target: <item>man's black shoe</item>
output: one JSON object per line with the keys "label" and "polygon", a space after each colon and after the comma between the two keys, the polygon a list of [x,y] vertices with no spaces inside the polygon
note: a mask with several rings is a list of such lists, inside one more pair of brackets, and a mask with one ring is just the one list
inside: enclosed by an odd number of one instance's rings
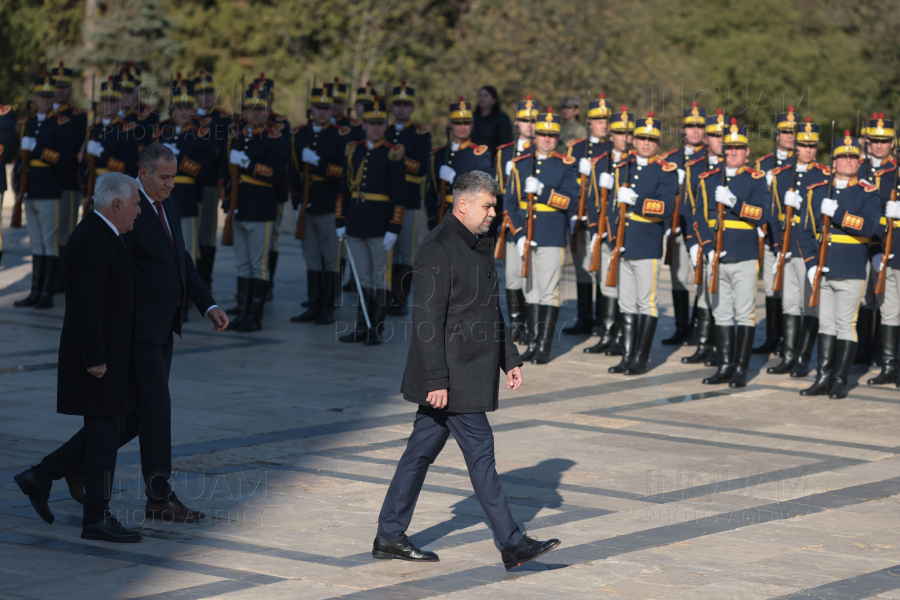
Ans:
{"label": "man's black shoe", "polygon": [[501,552],[501,557],[506,570],[510,570],[521,565],[528,561],[533,560],[543,555],[556,548],[561,542],[557,539],[552,539],[542,542],[524,535],[515,547],[506,549]]}
{"label": "man's black shoe", "polygon": [[53,524],[55,517],[48,505],[49,496],[50,490],[42,486],[37,479],[31,469],[27,470],[14,476],[15,481],[23,493],[28,496],[33,507],[42,519],[49,524]]}
{"label": "man's black shoe", "polygon": [[414,542],[404,535],[402,539],[397,541],[384,540],[376,537],[373,544],[372,556],[381,559],[398,559],[410,561],[433,562],[439,562],[439,557],[435,553],[421,550],[416,546]]}
{"label": "man's black shoe", "polygon": [[105,519],[95,524],[84,526],[80,537],[84,539],[98,540],[117,543],[132,543],[141,541],[142,537],[139,532],[125,528],[113,516],[107,516]]}

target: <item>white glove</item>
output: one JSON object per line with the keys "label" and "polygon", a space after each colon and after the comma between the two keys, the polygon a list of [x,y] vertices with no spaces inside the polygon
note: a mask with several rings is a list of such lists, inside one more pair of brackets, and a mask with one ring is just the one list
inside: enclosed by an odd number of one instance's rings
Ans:
{"label": "white glove", "polygon": [[696,244],[689,249],[689,256],[692,266],[696,269],[700,250],[700,245]]}
{"label": "white glove", "polygon": [[539,196],[541,194],[544,187],[544,184],[539,181],[536,177],[528,176],[525,181],[524,191],[528,194],[534,194]]}
{"label": "white glove", "polygon": [[340,239],[346,237],[346,226],[341,227],[337,228],[336,233],[338,238]]}
{"label": "white glove", "polygon": [[575,228],[575,226],[578,220],[578,216],[573,216],[572,218],[571,216],[569,227],[570,225],[570,234],[574,234]]}
{"label": "white glove", "polygon": [[34,150],[36,146],[36,138],[27,136],[23,136],[21,140],[21,149],[29,152]]}
{"label": "white glove", "polygon": [[677,168],[678,178],[678,183],[679,185],[683,185],[685,179],[686,173],[684,169],[679,168],[678,170]]}
{"label": "white glove", "polygon": [[249,158],[244,151],[238,151],[233,149],[230,151],[229,160],[230,164],[234,164],[244,168],[248,166],[250,162]]}
{"label": "white glove", "polygon": [[439,178],[451,185],[456,176],[456,171],[448,166],[444,165],[439,168]]}
{"label": "white glove", "polygon": [[592,255],[596,242],[597,244],[597,235],[595,232],[592,236],[590,244],[590,252]]}
{"label": "white glove", "polygon": [[578,169],[580,174],[589,176],[591,174],[592,166],[590,160],[586,158],[581,158],[579,161],[579,165]]}
{"label": "white glove", "polygon": [[771,186],[774,176],[771,170],[766,172],[766,177],[767,185]]}
{"label": "white glove", "polygon": [[600,174],[599,183],[600,187],[608,190],[612,190],[614,186],[614,180],[613,176],[609,173],[604,172]]}
{"label": "white glove", "polygon": [[386,252],[390,252],[399,235],[391,232],[386,232],[384,237],[383,244]]}
{"label": "white glove", "polygon": [[320,160],[320,156],[314,151],[308,148],[303,148],[302,153],[302,161],[316,167],[319,165]]}
{"label": "white glove", "polygon": [[631,188],[625,187],[620,187],[617,193],[616,200],[617,202],[626,204],[633,207],[638,196]]}
{"label": "white glove", "polygon": [[760,226],[756,228],[758,236],[758,237],[763,238],[765,238],[765,233]]}
{"label": "white glove", "polygon": [[176,156],[180,154],[180,150],[173,144],[169,143],[163,143],[163,145],[172,151]]}
{"label": "white glove", "polygon": [[785,205],[794,208],[795,210],[799,210],[801,206],[802,198],[801,194],[792,190],[790,190],[785,193],[784,200]]}
{"label": "white glove", "polygon": [[[772,270],[773,274],[778,272],[778,264],[780,260],[781,254],[782,253],[779,253],[773,266]],[[785,255],[785,259],[786,263],[792,256],[792,253],[788,251]]]}
{"label": "white glove", "polygon": [[[711,264],[712,263],[715,252],[715,250],[711,250],[708,252],[707,259],[709,264]],[[720,259],[724,257],[727,253],[727,251],[722,251],[719,256]]]}
{"label": "white glove", "polygon": [[876,273],[880,273],[882,267],[882,263],[883,253],[878,253],[873,256],[871,260],[873,269]]}
{"label": "white glove", "polygon": [[821,205],[821,210],[822,214],[833,217],[838,207],[838,203],[834,200],[829,198],[823,198]]}
{"label": "white glove", "polygon": [[510,176],[511,172],[513,168],[513,162],[510,160],[506,162],[504,170],[507,177]]}
{"label": "white glove", "polygon": [[100,142],[93,140],[89,140],[87,146],[87,153],[98,158],[103,154],[104,150],[103,146]]}
{"label": "white glove", "polygon": [[816,267],[810,267],[808,270],[807,276],[811,286],[815,285],[814,284],[816,269]]}
{"label": "white glove", "polygon": [[885,208],[885,216],[891,219],[900,219],[900,202],[894,201],[888,201]]}
{"label": "white glove", "polygon": [[527,240],[524,236],[523,237],[518,240],[517,240],[516,244],[518,252],[520,255],[520,257],[524,257],[524,251]]}
{"label": "white glove", "polygon": [[730,208],[733,207],[737,199],[735,195],[726,187],[721,185],[716,187],[715,196],[716,202],[726,205]]}

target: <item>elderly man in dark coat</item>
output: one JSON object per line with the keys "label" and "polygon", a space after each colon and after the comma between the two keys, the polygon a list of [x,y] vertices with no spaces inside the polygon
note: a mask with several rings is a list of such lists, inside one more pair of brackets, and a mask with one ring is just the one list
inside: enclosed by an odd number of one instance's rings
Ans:
{"label": "elderly man in dark coat", "polygon": [[401,389],[405,399],[419,405],[413,430],[384,501],[372,553],[375,558],[432,561],[439,561],[437,554],[421,550],[405,535],[429,466],[434,462],[452,432],[464,455],[474,489],[494,531],[507,570],[547,553],[561,543],[557,539],[541,542],[524,535],[514,521],[496,471],[493,435],[485,413],[498,409],[499,371],[507,373],[506,387],[514,391],[522,385],[521,359],[506,331],[498,301],[499,285],[493,257],[493,239],[485,236],[494,216],[499,187],[492,176],[478,170],[459,176],[454,182],[453,212],[427,236],[417,254],[414,269],[416,295],[413,316],[413,335]]}
{"label": "elderly man in dark coat", "polygon": [[133,352],[137,304],[135,265],[120,236],[130,230],[141,211],[137,185],[134,179],[118,173],[108,173],[97,179],[95,188],[94,209],[73,231],[67,245],[65,259],[65,286],[66,308],[61,336],[58,365],[57,413],[84,416],[84,429],[36,466],[15,476],[15,481],[43,519],[52,524],[55,518],[48,505],[49,494],[53,481],[83,465],[85,487],[82,538],[119,542],[138,542],[141,538],[140,533],[124,528],[110,513],[109,508],[119,437],[125,422],[125,415],[136,408],[136,382]]}

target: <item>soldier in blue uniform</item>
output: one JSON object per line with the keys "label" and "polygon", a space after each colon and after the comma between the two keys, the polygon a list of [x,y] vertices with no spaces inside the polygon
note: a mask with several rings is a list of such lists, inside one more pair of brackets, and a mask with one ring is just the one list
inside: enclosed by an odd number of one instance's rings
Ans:
{"label": "soldier in blue uniform", "polygon": [[[528,338],[525,311],[524,278],[522,276],[522,259],[516,248],[515,231],[511,224],[508,213],[503,210],[500,228],[506,228],[504,256],[506,296],[513,342],[518,344],[527,343]],[[498,147],[495,161],[496,175],[502,194],[506,193],[513,167],[513,161],[522,156],[533,152],[532,142],[535,131],[535,122],[540,111],[538,102],[529,94],[524,101],[518,102],[515,120],[516,140]]]}
{"label": "soldier in blue uniform", "polygon": [[[5,173],[5,165],[10,162],[14,161],[18,144],[16,132],[16,113],[11,105],[4,105],[0,104],[0,168],[5,176],[0,177],[0,198],[1,200],[7,188]],[[2,259],[3,246],[2,243],[2,229],[0,229],[0,259]]]}
{"label": "soldier in blue uniform", "polygon": [[[335,218],[336,205],[343,173],[345,152],[351,132],[348,127],[331,125],[333,99],[324,88],[314,88],[310,103],[310,121],[292,129],[290,175],[292,204],[299,214],[302,203],[306,202],[304,221],[305,229],[301,243],[307,267],[308,302],[306,311],[291,318],[291,322],[314,322],[320,325],[333,323],[337,266],[338,240]],[[306,169],[310,176],[308,198],[304,198]]]}
{"label": "soldier in blue uniform", "polygon": [[[634,136],[635,155],[616,165],[616,204],[625,207],[625,235],[619,256],[618,299],[623,337],[623,355],[619,364],[609,369],[609,373],[641,374],[646,372],[658,318],[658,281],[662,260],[666,221],[672,217],[678,185],[677,165],[659,159],[661,124],[651,111],[645,119],[635,121]],[[610,215],[609,232],[615,236],[621,214],[618,209]],[[628,113],[623,105],[622,112]]]}
{"label": "soldier in blue uniform", "polygon": [[364,107],[367,102],[374,102],[377,93],[373,86],[371,81],[367,81],[365,86],[357,88],[357,92],[354,104],[354,111],[357,118],[361,120],[364,108]]}
{"label": "soldier in blue uniform", "polygon": [[[696,235],[688,240],[692,264],[696,264],[700,251],[706,255],[706,291],[715,321],[715,334],[718,353],[718,369],[714,375],[703,380],[704,384],[728,383],[732,388],[745,387],[755,330],[754,314],[756,285],[759,267],[757,228],[768,221],[769,194],[765,181],[765,172],[745,167],[749,151],[746,127],[738,125],[733,117],[724,134],[723,142],[725,150],[723,179],[722,166],[700,174],[700,186],[695,201],[691,225]],[[712,295],[707,291],[712,274],[711,264],[716,251],[717,213],[719,204],[725,208],[723,243],[718,273],[718,292]]]}
{"label": "soldier in blue uniform", "polygon": [[395,120],[394,125],[389,128],[386,138],[394,145],[401,144],[405,150],[404,162],[406,170],[406,193],[404,223],[393,251],[392,302],[389,314],[393,316],[402,316],[408,313],[407,307],[412,285],[412,267],[416,251],[427,232],[422,215],[422,194],[427,174],[432,144],[431,135],[427,128],[411,121],[412,114],[415,109],[415,89],[406,85],[404,81],[392,90],[392,110]]}
{"label": "soldier in blue uniform", "polygon": [[138,142],[130,135],[135,123],[123,121],[117,112],[121,97],[119,86],[111,75],[108,81],[102,82],[97,107],[99,119],[88,128],[87,141],[81,167],[81,181],[86,187],[92,175],[91,170],[93,165],[93,178],[98,177],[110,171],[131,175],[130,168],[138,161]]}
{"label": "soldier in blue uniform", "polygon": [[[237,305],[231,312],[234,316],[228,328],[243,332],[251,332],[260,330],[270,275],[266,258],[277,216],[281,204],[276,194],[277,184],[285,179],[284,167],[286,163],[283,134],[269,127],[267,93],[255,85],[242,99],[242,118],[231,132],[227,149],[228,163],[223,161],[221,177],[228,193],[231,185],[238,185],[238,206],[234,216],[234,248],[237,276]],[[228,164],[238,166],[238,181],[230,181]]]}
{"label": "soldier in blue uniform", "polygon": [[[820,284],[819,310],[818,365],[816,380],[812,386],[799,393],[804,396],[829,395],[833,400],[847,397],[847,378],[854,359],[857,341],[856,320],[867,278],[870,240],[880,228],[881,208],[878,188],[858,179],[860,144],[847,130],[834,148],[832,179],[809,186],[800,242],[800,248],[804,257],[814,257],[807,272],[812,286],[814,282],[820,242],[830,245]],[[823,215],[830,217],[830,230],[823,231]]]}
{"label": "soldier in blue uniform", "polygon": [[783,340],[783,357],[779,364],[766,370],[770,374],[781,374],[790,373],[792,377],[805,377],[809,372],[809,362],[818,332],[818,319],[816,309],[809,306],[810,287],[807,276],[809,266],[815,264],[815,256],[803,256],[799,243],[800,235],[798,231],[805,208],[803,203],[808,187],[826,180],[830,174],[828,168],[815,161],[819,137],[819,126],[808,117],[796,132],[796,151],[782,166],[773,169],[774,175],[771,186],[772,200],[769,227],[774,236],[773,243],[779,252],[784,251],[781,247],[786,217],[785,209],[789,206],[793,208],[793,221],[791,239],[791,248],[786,249],[785,268],[782,293],[783,303],[782,328]]}
{"label": "soldier in blue uniform", "polygon": [[[515,233],[516,250],[521,258],[529,242],[529,269],[525,282],[524,292],[528,339],[528,348],[521,355],[522,361],[530,361],[534,364],[545,364],[550,361],[559,310],[559,283],[565,255],[568,225],[571,217],[577,217],[579,192],[576,159],[556,152],[561,128],[561,119],[548,108],[546,113],[538,114],[535,126],[535,153],[527,153],[514,160],[504,199],[504,210],[508,215]],[[534,194],[533,212],[529,211],[528,194]],[[533,221],[533,238],[528,239],[529,220]]]}
{"label": "soldier in blue uniform", "polygon": [[323,86],[333,98],[332,115],[331,120],[333,125],[348,127],[351,129],[351,139],[355,141],[366,139],[366,135],[363,126],[363,119],[349,116],[347,113],[348,89],[346,84],[340,83],[339,78],[335,77],[333,83],[325,83]]}
{"label": "soldier in blue uniform", "polygon": [[[387,126],[386,105],[377,98],[374,102],[366,104],[363,115],[366,140],[347,143],[340,195],[335,216],[338,238],[347,238],[348,247],[353,256],[362,288],[356,323],[353,331],[339,338],[340,342],[363,342],[367,345],[381,344],[388,307],[387,267],[390,262],[390,254],[403,225],[407,190],[405,156],[403,145],[387,142],[384,137]],[[367,328],[362,304],[365,303],[373,329]]]}
{"label": "soldier in blue uniform", "polygon": [[[75,145],[75,133],[69,117],[55,113],[52,106],[56,90],[51,74],[47,72],[34,83],[32,90],[36,113],[22,118],[21,151],[30,151],[28,186],[24,193],[24,211],[33,258],[33,269],[31,291],[26,298],[13,303],[18,307],[52,308],[59,261],[58,233],[59,229],[59,207],[66,171],[71,161],[71,154]],[[13,182],[19,186],[24,157],[21,152],[16,159]]]}
{"label": "soldier in blue uniform", "polygon": [[[470,138],[474,123],[474,117],[471,104],[460,95],[459,102],[449,104],[450,137],[449,146],[443,146],[432,150],[425,197],[425,205],[429,230],[433,229],[440,221],[443,215],[452,209],[452,183],[457,175],[477,170],[491,173],[491,157],[486,146],[472,143]],[[439,198],[444,187],[444,198]]]}
{"label": "soldier in blue uniform", "polygon": [[[160,118],[159,111],[155,106],[141,101],[142,72],[141,68],[130,62],[128,67],[122,67],[117,77],[117,82],[121,95],[121,107],[118,114],[124,122],[133,124],[129,135],[138,143],[138,156],[143,151],[144,147],[153,141],[154,129]],[[129,165],[126,174],[137,176],[138,165],[136,161],[134,165]]]}

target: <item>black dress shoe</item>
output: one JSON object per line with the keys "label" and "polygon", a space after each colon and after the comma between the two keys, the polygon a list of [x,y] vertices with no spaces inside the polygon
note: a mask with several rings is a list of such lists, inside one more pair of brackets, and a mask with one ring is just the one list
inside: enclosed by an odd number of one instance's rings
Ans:
{"label": "black dress shoe", "polygon": [[133,543],[141,541],[142,537],[139,532],[125,528],[113,516],[107,516],[105,519],[95,524],[84,526],[80,537],[84,539],[98,540],[117,543]]}
{"label": "black dress shoe", "polygon": [[533,560],[549,552],[557,547],[561,542],[557,539],[552,539],[542,542],[524,535],[515,547],[506,549],[501,552],[501,558],[507,571],[519,566],[528,561]]}
{"label": "black dress shoe", "polygon": [[14,479],[21,490],[29,499],[33,507],[42,519],[49,524],[53,524],[55,517],[48,505],[50,489],[43,487],[39,482],[30,468],[22,473],[15,475]]}
{"label": "black dress shoe", "polygon": [[396,541],[384,540],[376,537],[373,544],[372,556],[381,559],[398,559],[410,561],[433,562],[439,562],[439,556],[432,552],[420,550],[413,541],[404,535],[401,540]]}

